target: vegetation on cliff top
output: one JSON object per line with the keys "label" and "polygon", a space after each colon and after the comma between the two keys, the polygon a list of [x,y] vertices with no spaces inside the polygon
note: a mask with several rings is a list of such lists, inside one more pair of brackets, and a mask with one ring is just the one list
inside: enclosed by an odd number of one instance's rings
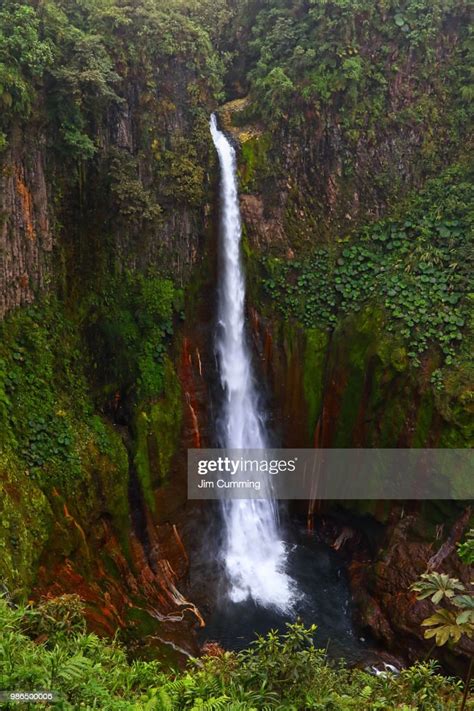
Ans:
{"label": "vegetation on cliff top", "polygon": [[[103,0],[48,0],[39,3],[28,0],[4,0],[0,10],[0,161],[6,161],[1,170],[15,170],[15,156],[30,139],[44,150],[51,198],[48,213],[55,218],[57,233],[65,226],[67,239],[71,229],[69,211],[75,202],[92,204],[98,189],[103,196],[98,211],[114,212],[114,229],[136,234],[146,225],[155,235],[169,207],[201,207],[206,183],[204,166],[209,163],[208,115],[221,93],[227,53],[218,47],[218,29],[229,14],[226,1],[190,3],[179,0],[164,3],[148,0],[126,2]],[[102,218],[100,231],[109,231]]]}
{"label": "vegetation on cliff top", "polygon": [[175,675],[162,672],[156,662],[128,661],[125,652],[118,642],[105,641],[86,633],[79,597],[71,595],[45,601],[35,606],[15,608],[0,598],[0,647],[2,651],[2,683],[5,688],[20,689],[48,688],[57,691],[60,701],[53,706],[63,710],[102,708],[111,711],[145,709],[157,711],[208,710],[250,711],[260,709],[298,711],[303,708],[342,711],[362,708],[372,711],[390,708],[402,711],[453,711],[458,708],[462,694],[462,683],[438,674],[434,663],[420,663],[395,675],[386,673],[376,676],[359,669],[350,669],[329,661],[324,650],[313,647],[314,627],[307,629],[297,623],[289,627],[285,636],[270,632],[266,638],[258,638],[250,648],[237,654],[214,649],[214,655],[191,661],[186,670]]}
{"label": "vegetation on cliff top", "polygon": [[[177,0],[163,4],[148,0],[128,3],[80,0],[50,0],[36,4],[25,0],[5,0],[0,11],[0,104],[2,108],[0,123],[4,141],[15,117],[25,119],[37,117],[44,103],[51,133],[56,147],[68,154],[84,159],[90,158],[97,150],[96,135],[97,124],[106,122],[108,110],[121,108],[126,100],[127,82],[133,76],[142,88],[141,101],[149,101],[161,82],[161,75],[181,61],[197,68],[201,76],[201,87],[189,87],[190,94],[200,88],[204,91],[219,92],[223,73],[222,58],[212,45],[210,34],[215,32],[217,26],[209,21],[210,2],[190,4]],[[225,2],[212,3],[218,17],[225,9]]]}
{"label": "vegetation on cliff top", "polygon": [[[368,0],[277,0],[271,3],[245,2],[240,19],[250,38],[249,67],[250,88],[255,99],[250,110],[272,125],[283,118],[295,125],[300,125],[311,116],[337,114],[344,133],[355,138],[363,131],[375,136],[381,122],[392,129],[429,120],[430,132],[435,131],[443,114],[443,103],[449,107],[449,126],[443,125],[443,131],[452,139],[469,111],[468,99],[472,97],[469,68],[472,58],[467,5],[461,0],[440,1],[410,0],[383,2]],[[397,97],[387,90],[396,74],[406,72],[408,76]],[[460,35],[456,42],[451,41],[458,31]],[[410,68],[416,66],[416,76]]]}

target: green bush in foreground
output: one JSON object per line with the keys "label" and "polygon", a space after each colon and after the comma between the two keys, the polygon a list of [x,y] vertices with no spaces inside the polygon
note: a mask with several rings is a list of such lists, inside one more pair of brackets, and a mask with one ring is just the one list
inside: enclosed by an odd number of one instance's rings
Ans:
{"label": "green bush in foreground", "polygon": [[[462,682],[437,674],[434,662],[417,664],[397,675],[374,676],[358,669],[348,669],[330,662],[324,651],[314,648],[312,640],[316,627],[306,629],[299,623],[288,626],[287,634],[281,636],[274,632],[257,639],[250,648],[240,653],[227,652],[190,661],[187,670],[175,674],[161,671],[157,662],[129,661],[123,648],[115,641],[106,641],[85,632],[81,600],[76,596],[63,596],[32,607],[11,607],[5,599],[0,599],[0,640],[1,688],[11,690],[53,689],[60,694],[61,700],[54,705],[55,709],[100,709],[110,711],[141,709],[148,711],[201,710],[220,709],[249,711],[262,709],[343,711],[347,709],[420,711],[446,711],[459,708],[462,695]],[[474,708],[472,701],[466,708]]]}

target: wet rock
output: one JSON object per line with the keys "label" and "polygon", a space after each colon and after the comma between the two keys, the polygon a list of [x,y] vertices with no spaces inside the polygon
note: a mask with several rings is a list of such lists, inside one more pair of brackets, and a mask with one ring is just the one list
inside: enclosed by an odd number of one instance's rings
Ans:
{"label": "wet rock", "polygon": [[[401,654],[407,662],[412,662],[432,649],[432,641],[424,639],[421,622],[434,612],[435,606],[428,600],[419,601],[409,587],[426,571],[439,543],[419,539],[420,524],[420,513],[394,519],[387,528],[381,549],[373,561],[364,563],[353,562],[350,568],[351,585],[358,612],[358,623],[369,630],[384,646]],[[454,549],[450,554],[444,557],[440,571],[457,578],[469,586],[472,573],[459,559]],[[463,637],[455,649],[455,656],[466,657],[474,652],[474,642]],[[468,514],[465,510],[451,528],[460,538],[467,524]],[[433,650],[442,660],[447,660],[446,649]],[[402,513],[399,508],[395,513]]]}

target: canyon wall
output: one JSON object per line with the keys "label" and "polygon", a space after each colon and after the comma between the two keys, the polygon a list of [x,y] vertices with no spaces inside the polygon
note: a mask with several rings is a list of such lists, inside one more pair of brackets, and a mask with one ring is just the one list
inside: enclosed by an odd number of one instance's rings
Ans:
{"label": "canyon wall", "polygon": [[209,191],[210,174],[215,165],[207,134],[207,124],[213,100],[207,89],[196,99],[193,90],[200,87],[193,69],[177,63],[172,81],[157,85],[154,92],[145,98],[139,79],[124,83],[122,102],[102,118],[104,125],[94,138],[98,146],[92,161],[78,161],[55,150],[53,136],[46,134],[43,123],[14,124],[9,131],[7,148],[0,155],[1,207],[0,317],[16,306],[28,304],[47,290],[64,290],[67,295],[85,290],[84,279],[93,288],[107,273],[125,269],[156,270],[171,274],[179,281],[185,280],[202,252]]}
{"label": "canyon wall", "polygon": [[[102,7],[81,9],[82,16],[47,13],[55,8],[17,8],[2,14],[1,23],[14,22],[10,34],[20,76],[13,74],[0,93],[5,108],[0,124],[0,407],[1,575],[5,591],[16,600],[77,591],[86,603],[89,623],[99,633],[112,635],[119,628],[140,654],[150,643],[170,662],[197,650],[191,630],[203,623],[198,610],[180,594],[189,568],[175,513],[183,502],[184,450],[194,437],[183,317],[187,308],[182,289],[205,258],[215,164],[207,124],[219,87],[219,62],[206,34],[184,14],[143,3],[139,14],[129,7],[113,21],[101,18]],[[28,27],[30,47],[14,47],[18,25]],[[54,43],[57,65],[41,65]],[[24,107],[18,100],[19,91],[28,84],[29,95]]]}
{"label": "canyon wall", "polygon": [[[186,448],[210,443],[209,405],[216,371],[212,350],[216,163],[208,129],[209,114],[221,99],[226,33],[220,31],[221,2],[197,28],[191,12],[157,10],[153,3],[142,2],[140,13],[130,5],[111,18],[108,7],[88,10],[73,32],[62,15],[41,17],[45,57],[53,37],[63,38],[56,66],[30,67],[31,51],[19,62],[31,87],[28,110],[11,107],[21,94],[21,81],[1,93],[0,144],[0,400],[1,575],[10,596],[25,598],[80,590],[92,628],[108,635],[119,627],[140,652],[142,639],[158,645],[164,658],[196,651],[191,629],[202,623],[199,611],[183,596],[188,568],[182,537]],[[358,37],[360,24],[345,16],[335,43],[336,90],[325,100],[323,87],[312,105],[295,92],[286,104],[276,90],[268,107],[260,86],[234,73],[254,68],[259,49],[244,49],[251,30],[241,27],[229,46],[239,45],[239,57],[226,57],[229,95],[242,97],[222,108],[220,119],[239,144],[244,244],[255,345],[274,394],[275,420],[286,446],[466,446],[471,436],[472,381],[468,367],[470,325],[462,314],[454,313],[463,340],[453,349],[458,330],[450,331],[447,356],[431,340],[413,360],[407,338],[399,336],[389,300],[367,299],[357,311],[338,312],[328,291],[326,322],[318,321],[319,305],[301,316],[299,292],[286,303],[286,282],[280,265],[302,263],[316,246],[326,249],[328,269],[322,276],[311,266],[312,290],[323,295],[331,285],[344,248],[392,213],[404,220],[403,200],[459,157],[466,147],[467,120],[462,102],[465,10],[463,2],[439,18],[420,37],[412,37],[383,6],[375,8],[380,26],[373,36]],[[368,89],[347,73],[358,56],[370,67]],[[470,266],[467,257],[455,251],[457,273]],[[289,4],[290,21],[299,22],[304,11]],[[271,291],[272,268],[278,273],[278,291]],[[386,506],[369,512],[387,521]],[[389,19],[393,32],[386,41],[382,30]],[[454,240],[460,227],[443,224]],[[300,275],[298,267],[287,283],[292,287]]]}

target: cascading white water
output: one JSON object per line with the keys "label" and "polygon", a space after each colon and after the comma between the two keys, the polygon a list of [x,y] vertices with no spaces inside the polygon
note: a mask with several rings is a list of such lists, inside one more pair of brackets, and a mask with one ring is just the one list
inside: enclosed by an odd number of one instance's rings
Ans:
{"label": "cascading white water", "polygon": [[[222,446],[229,449],[264,449],[267,445],[253,379],[250,355],[246,342],[244,313],[245,284],[240,254],[241,224],[238,195],[235,151],[223,132],[218,129],[215,115],[212,115],[210,123],[212,138],[218,154],[221,170],[221,264],[219,276],[219,303],[218,307],[219,329],[217,348],[221,382],[225,393]],[[289,608],[292,600],[292,581],[285,572],[286,552],[279,535],[277,510],[274,501],[269,497],[265,499],[231,500],[222,502],[226,529],[224,559],[230,585],[230,597],[235,603],[250,598],[264,606],[272,606],[284,610]]]}

